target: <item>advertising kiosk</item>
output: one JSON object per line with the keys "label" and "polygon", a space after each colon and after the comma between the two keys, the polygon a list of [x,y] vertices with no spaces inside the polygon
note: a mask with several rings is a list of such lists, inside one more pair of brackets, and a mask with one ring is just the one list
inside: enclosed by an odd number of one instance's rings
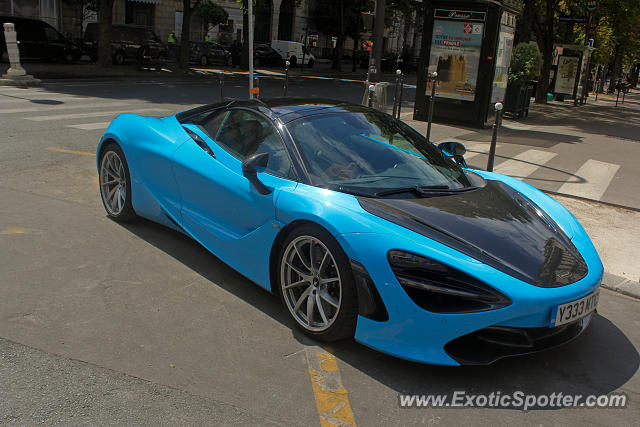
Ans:
{"label": "advertising kiosk", "polygon": [[493,116],[493,104],[498,101],[504,102],[517,15],[522,11],[522,3],[518,0],[477,0],[457,1],[435,0],[426,6],[415,102],[413,116],[415,120],[427,120],[432,83],[428,77],[435,71],[438,75],[435,94],[435,105],[433,115],[435,121],[456,123],[479,127],[483,127],[491,121]]}

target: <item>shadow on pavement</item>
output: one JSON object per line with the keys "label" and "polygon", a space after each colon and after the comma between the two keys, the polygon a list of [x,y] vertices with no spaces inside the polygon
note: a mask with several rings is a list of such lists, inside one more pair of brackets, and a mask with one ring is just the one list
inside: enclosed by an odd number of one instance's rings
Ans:
{"label": "shadow on pavement", "polygon": [[[349,365],[399,393],[408,394],[442,394],[461,389],[474,394],[500,392],[504,394],[520,391],[527,393],[546,393],[561,392],[565,394],[605,394],[618,389],[633,377],[640,364],[640,356],[633,344],[615,324],[600,315],[596,315],[587,330],[573,342],[541,353],[520,357],[503,359],[489,366],[448,367],[413,363],[382,354],[350,340],[331,343],[331,350],[341,362]],[[294,338],[303,345],[323,345],[310,339],[297,330],[286,314],[277,297],[266,292],[231,269],[190,238],[165,227],[146,220],[121,225],[131,232],[179,261],[211,282],[211,286],[219,286],[291,329]]]}
{"label": "shadow on pavement", "polygon": [[[583,138],[573,135],[560,133],[529,130],[522,130],[502,128],[498,135],[498,142],[501,143],[525,145],[544,148],[549,148],[561,143],[565,143],[574,144],[582,142]],[[492,130],[487,129],[459,136],[456,138],[463,141],[486,142],[490,142],[492,138]]]}

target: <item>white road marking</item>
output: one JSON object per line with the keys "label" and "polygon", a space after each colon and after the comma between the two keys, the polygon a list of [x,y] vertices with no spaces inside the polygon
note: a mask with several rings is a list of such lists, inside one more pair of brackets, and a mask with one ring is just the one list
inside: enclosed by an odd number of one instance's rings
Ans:
{"label": "white road marking", "polygon": [[490,143],[482,143],[464,144],[467,151],[464,156],[465,160],[468,160],[478,155],[483,154],[487,154],[490,147]]}
{"label": "white road marking", "polygon": [[128,112],[135,113],[142,112],[163,111],[167,111],[166,109],[156,108],[145,108],[143,109],[130,110],[128,111],[118,110],[102,111],[86,113],[79,113],[60,115],[46,115],[42,116],[26,117],[27,120],[34,121],[44,121],[59,120],[74,119],[107,116],[117,115]]}
{"label": "white road marking", "polygon": [[[51,112],[59,110],[76,109],[85,109],[89,108],[85,105],[79,104],[74,104],[70,105],[64,104],[66,105],[53,105],[46,107],[42,106],[42,107],[33,106],[35,107],[14,108],[8,109],[0,109],[0,114],[13,114],[17,113],[38,112]],[[128,105],[131,105],[131,103],[125,102],[115,102],[111,103],[101,103],[97,105],[92,106],[91,108],[109,108]]]}
{"label": "white road marking", "polygon": [[512,159],[507,160],[499,164],[495,167],[494,171],[501,174],[522,178],[527,177],[536,171],[540,166],[545,164],[556,156],[558,154],[548,151],[536,150],[530,149],[519,154]]}
{"label": "white road marking", "polygon": [[605,192],[620,166],[620,165],[603,162],[591,159],[589,159],[579,168],[575,175],[585,181],[581,182],[566,182],[559,188],[558,192],[560,193],[582,197],[590,199],[599,200]]}
{"label": "white road marking", "polygon": [[105,129],[109,126],[110,122],[101,122],[97,123],[89,123],[85,124],[69,125],[67,127],[84,130],[92,130]]}

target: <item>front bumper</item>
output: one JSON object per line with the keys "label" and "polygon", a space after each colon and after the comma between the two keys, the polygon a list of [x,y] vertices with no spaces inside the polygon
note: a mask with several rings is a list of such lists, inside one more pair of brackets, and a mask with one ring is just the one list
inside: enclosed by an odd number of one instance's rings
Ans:
{"label": "front bumper", "polygon": [[[565,328],[561,331],[550,331],[548,327],[552,308],[557,305],[562,304],[584,297],[598,289],[604,269],[596,251],[588,237],[574,239],[574,243],[587,263],[588,273],[583,279],[565,286],[554,288],[541,288],[525,283],[445,246],[398,226],[396,233],[349,233],[340,235],[339,240],[349,257],[361,263],[373,280],[388,313],[388,321],[378,321],[359,316],[355,336],[358,342],[390,355],[417,362],[447,365],[457,365],[469,363],[489,363],[502,357],[533,352],[559,345],[574,338],[588,326],[588,319],[578,327]],[[431,258],[452,266],[474,276],[511,298],[512,304],[500,309],[481,312],[454,314],[442,314],[429,312],[419,307],[407,296],[392,271],[386,256],[389,249],[402,249]],[[469,346],[477,337],[473,333],[490,327],[511,328],[529,334],[552,337],[548,340],[534,340],[529,348],[518,350],[509,345],[494,347],[484,355],[479,346],[475,355]]]}

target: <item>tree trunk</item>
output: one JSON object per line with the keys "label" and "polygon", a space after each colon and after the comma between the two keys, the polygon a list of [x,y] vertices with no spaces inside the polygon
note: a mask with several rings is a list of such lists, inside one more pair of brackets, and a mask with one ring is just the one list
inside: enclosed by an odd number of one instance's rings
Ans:
{"label": "tree trunk", "polygon": [[100,0],[98,12],[99,28],[98,65],[101,67],[109,67],[112,65],[111,42],[112,17],[114,0]]}
{"label": "tree trunk", "polygon": [[608,92],[610,93],[614,93],[617,81],[621,76],[620,76],[622,57],[622,50],[620,45],[617,42],[614,51],[614,56],[611,68],[610,86]]}
{"label": "tree trunk", "polygon": [[344,0],[340,2],[340,23],[339,34],[336,41],[336,45],[333,54],[333,59],[332,68],[338,71],[342,71],[341,64],[343,51],[345,27],[344,22]]}
{"label": "tree trunk", "polygon": [[375,61],[376,73],[370,74],[370,80],[377,83],[380,79],[381,71],[381,63],[383,51],[383,40],[386,2],[385,0],[376,0],[376,12],[374,26],[374,37],[373,48],[371,53]]}
{"label": "tree trunk", "polygon": [[524,7],[522,16],[519,20],[519,28],[518,37],[515,44],[522,43],[526,43],[530,42],[532,38],[533,28],[533,20],[535,16],[534,9],[534,0],[524,0]]}
{"label": "tree trunk", "polygon": [[533,21],[533,27],[536,33],[536,40],[543,57],[543,62],[540,76],[537,88],[536,99],[536,103],[547,103],[547,94],[549,91],[550,82],[549,84],[550,73],[553,61],[553,53],[555,36],[554,31],[554,23],[555,13],[554,8],[557,0],[546,0],[545,5],[546,7],[544,19],[544,24],[540,24],[536,13],[534,12]]}
{"label": "tree trunk", "polygon": [[180,38],[178,47],[179,53],[179,61],[181,69],[188,69],[189,65],[190,32],[190,25],[192,8],[191,7],[191,0],[183,0],[183,15],[182,30]]}
{"label": "tree trunk", "polygon": [[536,96],[536,103],[547,103],[547,94],[550,89],[550,85],[549,81],[550,77],[550,72],[553,61],[552,50],[548,51],[546,49],[543,53],[543,63],[541,69],[541,74],[540,78],[538,82]]}
{"label": "tree trunk", "polygon": [[249,36],[248,2],[247,0],[243,0],[243,6],[244,10],[243,17],[243,33],[242,50],[241,55],[240,68],[244,70],[249,70],[249,46],[248,42]]}

